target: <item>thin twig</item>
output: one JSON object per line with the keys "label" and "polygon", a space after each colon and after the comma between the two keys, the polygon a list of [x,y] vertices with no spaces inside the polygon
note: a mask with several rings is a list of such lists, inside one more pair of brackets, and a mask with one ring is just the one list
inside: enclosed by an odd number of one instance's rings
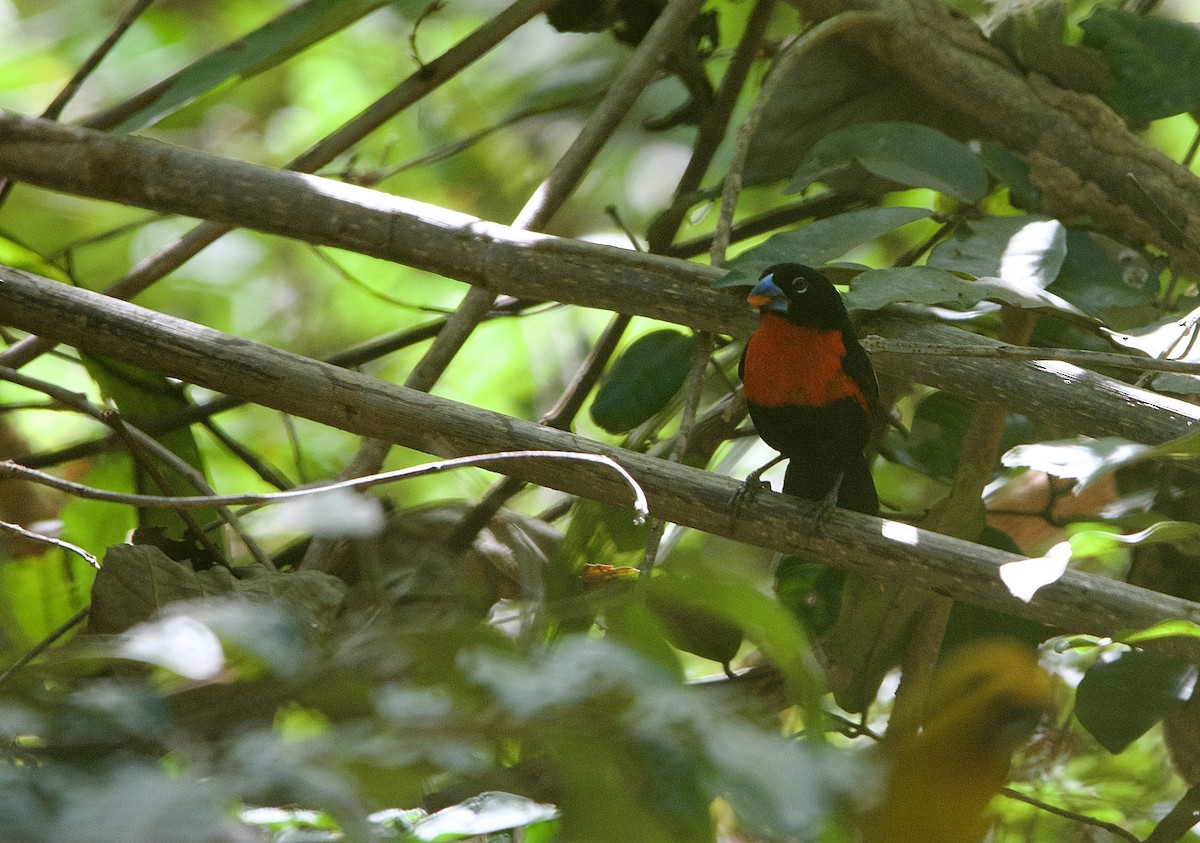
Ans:
{"label": "thin twig", "polygon": [[17,524],[4,521],[0,521],[0,530],[10,532],[36,542],[50,545],[78,555],[94,568],[99,569],[99,561],[95,556],[78,546],[60,539],[29,530]]}
{"label": "thin twig", "polygon": [[675,189],[671,203],[652,224],[647,234],[649,252],[665,255],[671,248],[671,244],[688,209],[694,202],[693,196],[699,188],[715,155],[727,133],[730,119],[734,108],[760,50],[762,37],[769,22],[774,5],[774,0],[758,0],[714,98],[706,110],[697,130],[691,155]]}
{"label": "thin twig", "polygon": [[39,642],[15,662],[0,674],[0,687],[14,674],[51,646],[71,629],[83,621],[88,615],[91,607],[86,607],[80,610]]}
{"label": "thin twig", "polygon": [[[1033,806],[1048,813],[1086,825],[1102,829],[1131,843],[1143,843],[1140,838],[1121,826],[1056,806],[1052,805],[1034,797],[1027,795],[1008,787],[1003,787],[1000,792],[1004,796]],[[1150,837],[1144,842],[1149,843]]]}
{"label": "thin twig", "polygon": [[271,493],[247,493],[235,495],[165,496],[113,492],[80,484],[20,465],[10,460],[0,461],[0,480],[25,479],[86,499],[141,507],[166,509],[242,505],[263,506],[333,490],[366,488],[398,480],[424,476],[464,467],[486,467],[491,463],[518,460],[561,459],[600,464],[609,467],[622,477],[634,493],[633,509],[640,520],[650,513],[644,491],[628,471],[615,460],[606,456],[581,452],[542,450],[497,452],[442,460],[424,465]]}

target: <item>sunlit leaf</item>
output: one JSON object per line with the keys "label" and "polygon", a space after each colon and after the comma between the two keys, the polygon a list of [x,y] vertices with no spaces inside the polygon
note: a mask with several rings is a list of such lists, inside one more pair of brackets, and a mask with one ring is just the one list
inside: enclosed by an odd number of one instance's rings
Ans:
{"label": "sunlit leaf", "polygon": [[1176,315],[1151,322],[1139,328],[1133,328],[1122,332],[1106,331],[1105,335],[1113,342],[1122,347],[1134,349],[1154,358],[1162,357],[1194,362],[1200,359],[1200,343],[1195,342],[1195,332],[1200,313],[1200,309],[1196,309],[1182,316]]}
{"label": "sunlit leaf", "polygon": [[1200,524],[1180,521],[1160,521],[1143,530],[1128,535],[1098,530],[1088,530],[1073,534],[1069,540],[1074,557],[1079,558],[1102,555],[1122,546],[1146,545],[1162,543],[1169,543],[1187,555],[1200,555]]}
{"label": "sunlit leaf", "polygon": [[1058,581],[1066,571],[1072,556],[1072,546],[1066,542],[1061,542],[1051,548],[1045,556],[1025,559],[1002,564],[999,568],[999,576],[1012,595],[1027,603],[1031,601],[1038,590],[1045,586]]}
{"label": "sunlit leaf", "polygon": [[256,526],[264,535],[275,535],[305,533],[324,538],[345,538],[362,539],[378,535],[384,529],[385,515],[381,501],[374,496],[356,493],[347,489],[336,489],[287,500],[273,507],[256,521]]}
{"label": "sunlit leaf", "polygon": [[212,680],[225,668],[224,653],[219,639],[205,624],[185,615],[179,615],[158,621],[139,624],[124,634],[116,650],[117,654],[124,658],[157,665],[190,680]]}
{"label": "sunlit leaf", "polygon": [[1044,472],[1053,476],[1078,480],[1081,486],[1087,485],[1100,475],[1145,457],[1152,451],[1150,447],[1116,437],[1104,437],[1095,439],[1078,439],[1042,442],[1016,446],[1002,456],[1001,463],[1007,467],[1025,467]]}
{"label": "sunlit leaf", "polygon": [[875,310],[894,303],[907,302],[930,305],[949,305],[968,310],[984,300],[1055,315],[1089,325],[1095,321],[1063,299],[1030,283],[993,277],[982,277],[973,281],[964,279],[945,269],[928,266],[912,266],[870,270],[856,276],[845,299],[849,309]]}
{"label": "sunlit leaf", "polygon": [[1187,620],[1175,619],[1162,622],[1148,628],[1124,635],[1120,638],[1124,642],[1132,644],[1172,637],[1181,637],[1200,638],[1200,624]]}
{"label": "sunlit leaf", "polygon": [[1056,278],[1066,255],[1066,230],[1060,221],[1045,217],[1025,216],[1021,217],[987,217],[965,223],[958,228],[950,239],[938,244],[929,255],[928,265],[967,274],[977,278],[992,277],[1023,287],[1031,286],[1043,289]]}
{"label": "sunlit leaf", "polygon": [[536,802],[527,798],[509,793],[492,791],[480,794],[461,803],[439,811],[418,822],[412,832],[416,838],[433,843],[441,843],[525,826],[555,818],[558,814],[556,806]]}
{"label": "sunlit leaf", "polygon": [[847,169],[855,162],[874,174],[906,186],[928,188],[964,202],[977,202],[987,192],[987,175],[977,155],[960,142],[931,127],[913,123],[885,121],[852,125],[829,134],[815,144],[785,189],[785,193],[801,192],[815,181],[824,181],[829,175]]}

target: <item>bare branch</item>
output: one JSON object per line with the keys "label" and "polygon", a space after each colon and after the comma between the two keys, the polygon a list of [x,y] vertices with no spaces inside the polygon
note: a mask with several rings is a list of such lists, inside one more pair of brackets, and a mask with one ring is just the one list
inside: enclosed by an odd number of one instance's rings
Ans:
{"label": "bare branch", "polygon": [[[113,492],[65,480],[49,474],[22,466],[10,460],[0,461],[0,480],[18,478],[38,483],[81,498],[157,509],[184,509],[217,506],[259,506],[281,503],[303,497],[337,490],[366,488],[400,480],[440,473],[453,469],[467,467],[488,467],[492,464],[515,460],[562,459],[600,464],[611,468],[627,482],[633,493],[632,507],[637,518],[644,518],[649,512],[645,493],[633,477],[619,463],[607,456],[588,453],[564,451],[530,450],[481,454],[438,461],[434,463],[338,481],[318,484],[272,493],[252,493],[221,495],[171,496]],[[94,563],[96,559],[71,545],[16,527],[15,532],[78,552]],[[15,527],[0,521],[0,528]]]}
{"label": "bare branch", "polygon": [[[821,532],[810,533],[811,504],[788,496],[764,493],[743,505],[735,518],[729,503],[740,485],[737,481],[409,389],[241,339],[121,301],[9,269],[0,269],[0,311],[11,324],[52,338],[361,435],[382,438],[437,456],[450,457],[493,451],[544,450],[603,454],[622,464],[644,489],[652,515],[749,544],[807,556],[831,565],[925,588],[961,601],[1079,631],[1110,636],[1176,617],[1200,622],[1200,604],[1072,570],[1026,603],[1013,598],[998,577],[997,566],[1022,557],[853,512],[837,511]],[[629,485],[613,474],[581,471],[563,459],[515,462],[510,473],[528,481],[619,506],[630,506]],[[1171,639],[1173,647],[1186,652],[1184,639]]]}

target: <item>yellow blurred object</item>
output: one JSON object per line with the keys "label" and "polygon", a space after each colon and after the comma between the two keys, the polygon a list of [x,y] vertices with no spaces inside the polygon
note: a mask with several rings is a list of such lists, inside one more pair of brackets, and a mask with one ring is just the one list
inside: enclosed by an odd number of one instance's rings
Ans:
{"label": "yellow blurred object", "polygon": [[881,748],[889,768],[886,787],[878,804],[862,819],[863,843],[979,843],[990,825],[984,814],[989,803],[1008,779],[1012,754],[1029,739],[1041,717],[1052,711],[1053,698],[1049,677],[1038,665],[1035,653],[1016,642],[992,641],[966,646],[952,654],[935,674],[920,732],[891,741],[885,739]]}

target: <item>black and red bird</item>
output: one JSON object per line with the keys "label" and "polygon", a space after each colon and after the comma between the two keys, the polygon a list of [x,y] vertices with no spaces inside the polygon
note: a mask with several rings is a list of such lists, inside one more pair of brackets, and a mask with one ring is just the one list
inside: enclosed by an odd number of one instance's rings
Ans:
{"label": "black and red bird", "polygon": [[761,312],[761,324],[748,343],[739,367],[750,416],[761,439],[789,460],[783,492],[817,502],[827,510],[834,506],[874,515],[878,513],[878,498],[864,451],[879,413],[879,387],[867,354],[857,340],[840,294],[826,277],[815,269],[797,264],[778,264],[767,269],[746,300]]}

